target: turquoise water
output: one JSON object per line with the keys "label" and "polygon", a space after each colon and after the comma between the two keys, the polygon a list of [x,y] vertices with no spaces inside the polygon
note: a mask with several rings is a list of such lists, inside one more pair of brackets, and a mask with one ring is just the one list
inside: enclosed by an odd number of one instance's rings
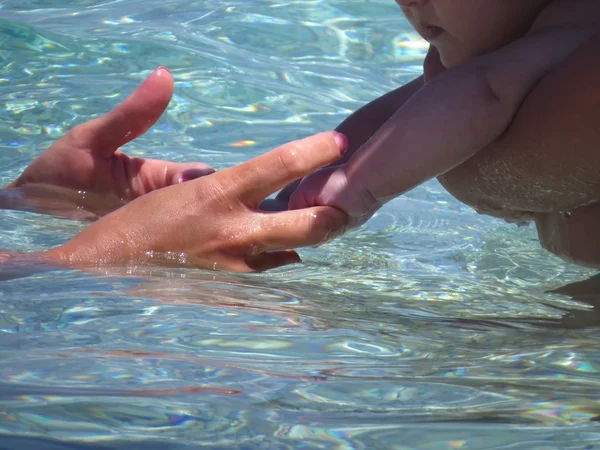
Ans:
{"label": "turquoise water", "polygon": [[[477,214],[454,200],[434,181],[385,206],[365,227],[321,248],[301,250],[304,263],[258,275],[140,267],[106,269],[93,274],[61,270],[0,283],[0,449],[488,449],[600,449],[600,328],[600,317],[589,304],[598,294],[572,296],[548,291],[591,276],[590,271],[563,263],[540,249],[533,228],[516,228]],[[130,154],[184,161],[203,160],[219,169],[236,164],[286,141],[330,129],[359,106],[419,74],[424,49],[392,1],[313,1],[0,0],[0,182],[8,182],[65,130],[114,106],[159,64],[169,67],[177,80],[176,93],[167,113],[153,130],[125,148]],[[62,243],[83,227],[81,223],[4,210],[0,215],[1,248],[32,252]]]}

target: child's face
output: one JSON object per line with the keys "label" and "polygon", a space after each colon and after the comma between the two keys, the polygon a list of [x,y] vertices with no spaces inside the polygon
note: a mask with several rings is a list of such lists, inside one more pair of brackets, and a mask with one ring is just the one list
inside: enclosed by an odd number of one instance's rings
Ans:
{"label": "child's face", "polygon": [[406,17],[424,39],[437,48],[442,62],[446,68],[455,66],[475,56],[498,49],[523,35],[531,25],[533,21],[540,11],[550,0],[396,0]]}

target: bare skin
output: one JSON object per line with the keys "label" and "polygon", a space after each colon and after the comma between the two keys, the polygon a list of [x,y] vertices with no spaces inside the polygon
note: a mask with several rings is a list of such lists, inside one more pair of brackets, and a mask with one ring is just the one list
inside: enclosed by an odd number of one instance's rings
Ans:
{"label": "bare skin", "polygon": [[258,208],[264,198],[282,187],[339,158],[347,148],[347,141],[340,133],[328,132],[283,145],[272,151],[238,166],[205,176],[213,170],[202,163],[181,164],[164,161],[129,158],[118,147],[143,133],[157,120],[168,104],[173,92],[173,80],[169,72],[161,68],[154,73],[127,99],[106,115],[78,126],[56,142],[30,165],[19,178],[0,191],[0,209],[19,209],[86,219],[101,217],[64,245],[40,253],[18,254],[0,251],[0,278],[13,278],[59,267],[90,268],[104,265],[157,264],[248,272],[264,270],[300,261],[298,253],[288,249],[319,244],[343,232],[348,219],[344,213],[332,207],[317,207],[304,210],[267,213]]}
{"label": "bare skin", "polygon": [[105,216],[85,229],[71,241],[42,255],[60,264],[77,267],[87,267],[99,264],[115,264],[159,262],[173,265],[245,272],[260,271],[300,261],[297,253],[287,249],[319,244],[333,237],[344,229],[347,217],[340,211],[330,207],[317,207],[304,210],[267,213],[259,210],[260,203],[269,195],[291,182],[322,166],[338,159],[345,149],[345,140],[331,131],[286,144],[238,166],[226,169],[204,177],[152,191]]}
{"label": "bare skin", "polygon": [[301,261],[297,253],[286,249],[318,245],[343,231],[348,217],[339,210],[329,207],[316,207],[304,210],[269,213],[259,210],[259,205],[268,195],[299,178],[339,158],[346,146],[345,139],[333,131],[289,143],[240,165],[183,183],[176,184],[152,191],[133,200],[90,225],[70,241],[58,247],[41,253],[21,254],[0,251],[0,262],[3,278],[24,276],[43,270],[51,270],[58,267],[77,268],[92,268],[105,265],[156,264],[245,272],[260,271]]}
{"label": "bare skin", "polygon": [[214,172],[212,168],[202,163],[179,163],[130,157],[118,149],[148,130],[160,117],[170,102],[174,86],[172,77],[168,70],[161,67],[151,74],[141,86],[122,103],[105,115],[77,126],[57,141],[26,168],[19,177],[0,191],[0,208],[5,209],[19,209],[80,219],[94,219],[105,214],[134,199],[154,190]]}
{"label": "bare skin", "polygon": [[443,186],[458,199],[479,211],[513,221],[534,219],[537,227],[540,241],[545,248],[566,259],[585,265],[600,266],[600,235],[596,232],[600,217],[600,152],[594,150],[600,140],[600,130],[596,124],[600,113],[600,88],[596,75],[600,69],[600,35],[596,35],[542,81],[529,95],[506,133],[472,158],[438,178]]}
{"label": "bare skin", "polygon": [[[437,175],[455,196],[484,212],[511,219],[535,218],[543,245],[560,255],[592,265],[600,247],[591,245],[585,235],[594,233],[600,209],[590,205],[598,200],[594,190],[597,166],[589,151],[596,142],[590,118],[596,117],[598,95],[591,92],[593,83],[587,64],[597,64],[599,3],[591,0],[527,0],[516,9],[500,0],[465,0],[458,5],[470,14],[463,16],[452,0],[398,0],[402,7],[413,11],[410,17],[424,34],[430,32],[429,18],[449,28],[431,37],[433,43],[425,62],[425,75],[360,109],[337,128],[349,137],[349,151],[341,160],[332,147],[335,135],[322,135],[278,149],[261,159],[184,184],[167,186],[180,179],[167,177],[167,183],[147,184],[152,188],[168,186],[148,193],[143,189],[131,196],[131,171],[117,193],[102,188],[96,191],[133,201],[97,222],[65,246],[37,256],[45,260],[78,267],[104,262],[111,264],[153,260],[153,253],[181,255],[172,263],[231,270],[261,270],[297,261],[296,253],[278,250],[319,243],[365,221],[384,202]],[[281,205],[291,193],[290,206],[306,208],[272,215],[259,210],[259,202],[271,192],[325,164],[331,165],[305,178],[298,188],[291,184],[277,199]],[[95,179],[95,171],[80,179],[62,166],[54,155],[68,155],[60,147],[32,173],[52,175],[47,182],[65,186],[63,178],[51,174],[62,173],[72,187],[70,176],[85,184],[88,178]],[[544,140],[549,131],[547,122],[528,128],[542,107],[560,138]],[[581,116],[564,124],[550,113],[557,104],[568,108],[572,99],[570,111]],[[586,71],[588,78],[577,81],[576,87],[587,86],[584,110],[570,77],[582,75]],[[512,157],[500,162],[508,167],[504,173],[493,163],[497,152],[513,149]],[[481,6],[494,6],[499,15],[487,10],[490,25],[479,14]],[[564,158],[564,146],[577,147],[578,158]],[[518,19],[515,26],[507,28],[495,18]],[[476,28],[464,31],[461,26],[469,16]],[[468,166],[482,151],[490,159]],[[117,128],[121,120],[108,120],[109,128]],[[586,128],[574,134],[568,124]],[[420,11],[431,2],[439,9]],[[507,178],[524,173],[519,182]],[[87,150],[75,158],[90,158]],[[25,185],[37,177],[24,177]],[[66,145],[79,151],[82,145]],[[530,153],[531,159],[522,158],[522,153]],[[107,134],[92,134],[97,140]],[[117,133],[121,140],[130,135]],[[512,42],[523,31],[525,36]],[[562,183],[556,196],[557,182]],[[571,211],[566,221],[564,211]]]}
{"label": "bare skin", "polygon": [[[407,17],[432,45],[425,63],[425,83],[420,88],[418,80],[395,91],[396,109],[388,119],[373,112],[394,109],[391,105],[381,108],[377,100],[358,111],[338,127],[339,132],[359,130],[350,141],[350,151],[357,151],[349,160],[312,175],[290,194],[290,207],[324,204],[338,207],[354,217],[352,224],[360,224],[387,200],[434,176],[457,198],[482,212],[517,222],[535,219],[542,245],[555,253],[574,261],[594,265],[600,263],[600,240],[589,236],[600,214],[600,208],[589,205],[600,200],[597,175],[600,161],[599,153],[592,151],[598,137],[596,122],[600,92],[594,77],[600,46],[598,15],[600,7],[596,1],[576,0],[530,0],[520,3],[518,14],[503,2],[488,0],[482,3],[469,0],[457,5],[449,0],[397,0]],[[484,76],[505,108],[489,108],[487,99],[477,100],[473,81],[462,84],[459,74],[470,67],[475,72],[489,72]],[[371,117],[385,118],[376,133],[361,132],[356,123]],[[497,20],[498,16],[512,20],[513,28]],[[479,12],[492,6],[488,19]],[[444,80],[449,89],[439,89],[439,80]],[[554,59],[543,62],[543,57],[554,53]],[[431,26],[448,28],[442,31],[430,30]],[[468,95],[476,97],[475,103],[464,99]],[[422,124],[414,114],[422,114]],[[538,57],[539,65],[529,63]],[[458,6],[465,10],[456,12]]]}

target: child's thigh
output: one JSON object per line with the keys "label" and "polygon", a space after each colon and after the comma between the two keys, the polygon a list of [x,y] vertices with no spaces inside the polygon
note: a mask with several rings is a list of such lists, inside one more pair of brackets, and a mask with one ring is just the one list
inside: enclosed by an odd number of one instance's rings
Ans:
{"label": "child's thigh", "polygon": [[598,224],[600,220],[600,203],[596,203],[589,206],[578,208],[567,214],[561,213],[542,213],[534,215],[539,238],[543,247],[566,260],[590,267],[600,268],[600,233],[598,233]]}
{"label": "child's thigh", "polygon": [[441,177],[440,182],[458,199],[484,211],[488,209],[543,212],[568,210],[600,200],[600,82],[600,34],[576,51],[573,55],[542,80],[526,99],[510,127],[501,138],[466,162]]}

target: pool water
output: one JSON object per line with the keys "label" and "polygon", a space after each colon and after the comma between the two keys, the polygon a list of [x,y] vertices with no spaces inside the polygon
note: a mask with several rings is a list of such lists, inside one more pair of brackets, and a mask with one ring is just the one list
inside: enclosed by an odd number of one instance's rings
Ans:
{"label": "pool water", "polygon": [[[103,268],[91,273],[61,270],[0,282],[0,449],[492,449],[600,449],[600,317],[593,307],[600,282],[578,284],[579,292],[559,288],[592,276],[589,270],[564,263],[539,248],[533,228],[517,228],[477,214],[448,195],[434,180],[389,203],[364,227],[322,247],[300,250],[304,263],[254,275],[154,267]],[[280,2],[273,0],[0,0],[0,183],[11,182],[32,159],[68,129],[113,107],[160,64],[169,67],[176,79],[176,93],[167,113],[151,131],[125,148],[129,154],[182,161],[202,160],[221,170],[290,140],[333,128],[357,107],[418,75],[426,47],[411,30],[392,0],[315,0]],[[28,213],[0,212],[1,249],[26,252],[49,248],[74,236],[85,224]]]}

